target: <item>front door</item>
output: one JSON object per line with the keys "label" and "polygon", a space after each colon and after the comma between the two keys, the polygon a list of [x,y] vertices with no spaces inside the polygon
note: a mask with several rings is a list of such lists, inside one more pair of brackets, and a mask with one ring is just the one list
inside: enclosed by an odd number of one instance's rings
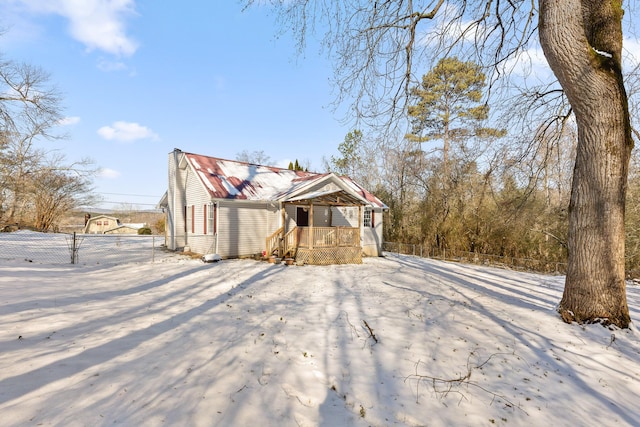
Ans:
{"label": "front door", "polygon": [[304,207],[297,207],[296,216],[296,225],[299,227],[305,227],[309,226],[309,215],[308,208]]}

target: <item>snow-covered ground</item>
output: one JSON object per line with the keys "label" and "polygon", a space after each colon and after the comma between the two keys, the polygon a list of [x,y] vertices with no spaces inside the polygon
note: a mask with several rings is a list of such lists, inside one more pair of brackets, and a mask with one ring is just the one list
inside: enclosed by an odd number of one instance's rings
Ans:
{"label": "snow-covered ground", "polygon": [[[245,260],[230,260],[210,264],[173,256],[151,262],[114,265],[49,265],[21,260],[0,260],[0,426],[161,426],[552,426],[640,426],[640,336],[638,330],[611,330],[595,325],[586,327],[562,324],[554,308],[561,297],[563,278],[435,261],[407,256],[388,255],[384,258],[365,258],[363,265],[321,266],[284,266]],[[632,319],[640,318],[640,288],[630,285],[628,291]]]}

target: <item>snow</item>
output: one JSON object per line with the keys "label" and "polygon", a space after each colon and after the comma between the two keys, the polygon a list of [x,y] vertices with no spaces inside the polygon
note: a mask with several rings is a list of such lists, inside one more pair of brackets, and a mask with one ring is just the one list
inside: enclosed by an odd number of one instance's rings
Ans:
{"label": "snow", "polygon": [[592,50],[598,54],[602,56],[604,56],[608,58],[612,58],[613,56],[611,53],[604,51],[599,50],[593,47],[592,46]]}
{"label": "snow", "polygon": [[[297,175],[295,171],[284,169],[280,169],[276,172],[274,169],[263,166],[255,165],[223,160],[219,160],[218,164],[223,174],[218,175],[229,192],[233,195],[241,194],[240,192],[232,193],[228,187],[232,185],[226,180],[230,177],[234,177],[241,181],[251,182],[252,185],[243,187],[248,199],[253,200],[268,200],[273,198],[277,194],[290,188],[292,179],[296,179]],[[233,186],[233,190],[237,190]]]}
{"label": "snow", "polygon": [[[220,426],[447,426],[640,425],[640,341],[637,329],[622,330],[563,324],[555,310],[562,293],[563,278],[388,254],[383,258],[365,258],[363,265],[315,266],[286,266],[248,260],[226,260],[212,264],[173,255],[151,262],[99,265],[50,265],[20,260],[0,260],[0,412],[3,426],[54,425],[58,426],[159,425]],[[639,287],[630,284],[628,294],[632,318],[640,316]]]}

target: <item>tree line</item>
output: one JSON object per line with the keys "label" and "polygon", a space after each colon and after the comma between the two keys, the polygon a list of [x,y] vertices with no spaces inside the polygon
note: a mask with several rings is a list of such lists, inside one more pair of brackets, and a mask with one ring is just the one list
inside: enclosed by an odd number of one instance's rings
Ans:
{"label": "tree line", "polygon": [[[352,176],[369,188],[390,207],[384,218],[384,241],[421,245],[429,254],[472,252],[499,256],[534,259],[547,263],[567,263],[569,206],[578,135],[575,122],[570,119],[550,121],[544,120],[508,129],[488,126],[490,106],[484,102],[487,85],[486,77],[478,64],[453,57],[440,60],[411,91],[412,96],[408,107],[409,133],[391,138],[368,137],[360,130],[350,131],[338,147],[338,154],[324,161],[326,170]],[[630,165],[626,204],[626,271],[628,277],[640,277],[640,158],[634,150]],[[516,123],[522,121],[517,108],[499,112],[503,118],[492,123]]]}
{"label": "tree line", "polygon": [[[368,185],[389,207],[384,230],[384,240],[421,245],[430,253],[455,252],[472,252],[515,257],[529,257],[557,262],[566,262],[566,212],[572,156],[575,144],[575,135],[567,125],[563,138],[546,142],[535,154],[523,159],[521,151],[513,148],[519,144],[503,129],[487,125],[490,109],[483,101],[486,88],[486,77],[477,64],[453,57],[442,60],[422,78],[421,84],[412,88],[412,103],[408,109],[411,131],[392,142],[365,138],[361,130],[349,132],[338,148],[340,156],[332,156],[325,164],[329,170],[350,175]],[[534,170],[539,171],[533,180],[527,175]]]}

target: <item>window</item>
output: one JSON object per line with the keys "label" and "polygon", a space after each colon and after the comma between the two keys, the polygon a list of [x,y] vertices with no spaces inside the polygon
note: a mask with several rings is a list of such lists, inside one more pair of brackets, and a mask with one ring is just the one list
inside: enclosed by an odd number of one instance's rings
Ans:
{"label": "window", "polygon": [[195,206],[191,204],[190,208],[189,206],[185,206],[184,208],[185,218],[185,232],[190,231],[193,233],[195,232],[194,227],[194,215]]}
{"label": "window", "polygon": [[364,227],[374,227],[374,213],[371,209],[371,208],[366,207],[364,211],[363,223]]}
{"label": "window", "polygon": [[205,235],[207,229],[209,234],[217,234],[217,205],[214,203],[210,203],[208,206],[208,212],[205,205],[205,211],[207,211],[206,219],[207,225],[205,229]]}
{"label": "window", "polygon": [[191,233],[195,233],[195,205],[192,205],[191,208]]}

